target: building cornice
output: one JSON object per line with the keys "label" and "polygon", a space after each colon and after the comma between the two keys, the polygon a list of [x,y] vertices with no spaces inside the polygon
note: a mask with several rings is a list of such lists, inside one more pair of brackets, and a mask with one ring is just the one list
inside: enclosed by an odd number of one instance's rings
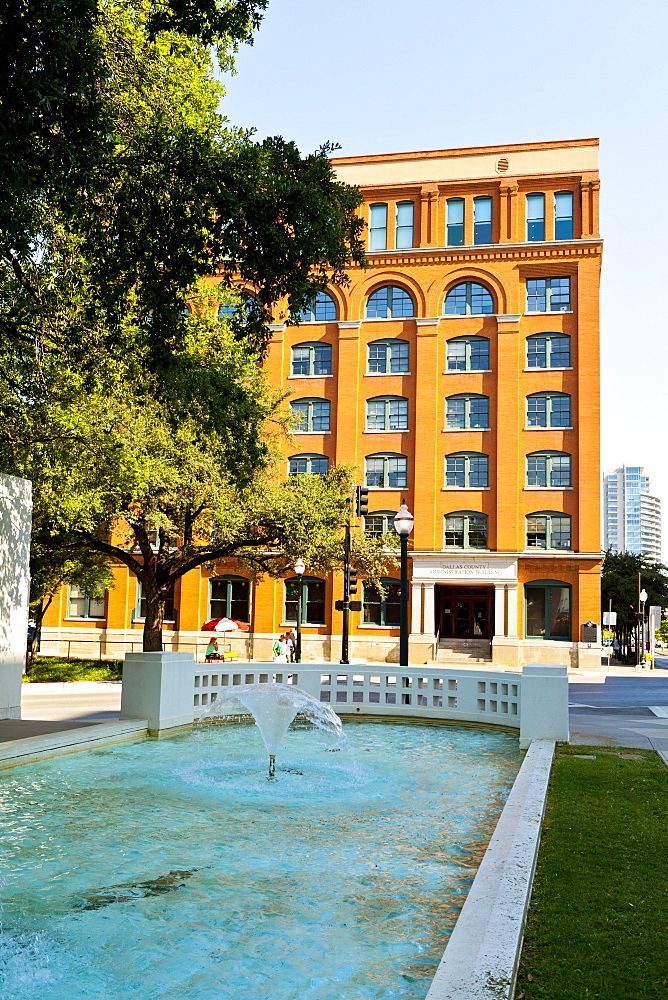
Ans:
{"label": "building cornice", "polygon": [[365,257],[368,265],[376,268],[399,267],[440,264],[453,264],[465,262],[485,262],[510,260],[533,261],[558,261],[570,258],[597,257],[602,254],[603,241],[598,239],[573,242],[525,243],[503,244],[449,248],[413,248],[409,250],[367,251]]}

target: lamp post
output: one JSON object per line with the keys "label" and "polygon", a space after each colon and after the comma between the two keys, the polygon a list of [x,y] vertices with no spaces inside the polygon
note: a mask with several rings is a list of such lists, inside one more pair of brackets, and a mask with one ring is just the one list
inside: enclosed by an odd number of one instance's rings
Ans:
{"label": "lamp post", "polygon": [[297,623],[296,638],[295,660],[296,664],[301,662],[301,628],[303,612],[303,575],[306,567],[303,560],[299,557],[294,564],[294,570],[298,577]]}
{"label": "lamp post", "polygon": [[414,522],[413,516],[409,511],[403,499],[400,508],[394,519],[394,527],[400,539],[401,549],[401,589],[400,612],[400,631],[399,662],[400,666],[408,666],[408,538],[413,528]]}
{"label": "lamp post", "polygon": [[639,594],[639,606],[640,610],[639,625],[638,656],[638,664],[643,667],[645,663],[645,606],[648,596],[646,591],[642,589]]}

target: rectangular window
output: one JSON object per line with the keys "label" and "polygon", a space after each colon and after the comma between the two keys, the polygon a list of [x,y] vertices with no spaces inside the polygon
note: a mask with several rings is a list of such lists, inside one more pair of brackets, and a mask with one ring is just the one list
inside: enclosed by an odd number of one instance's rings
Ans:
{"label": "rectangular window", "polygon": [[543,241],[545,238],[545,198],[544,194],[530,194],[526,196],[526,220],[527,230],[526,237],[527,241]]}
{"label": "rectangular window", "polygon": [[541,278],[537,279],[527,279],[527,312],[550,312],[567,311],[571,309],[570,296],[570,278]]}
{"label": "rectangular window", "polygon": [[447,246],[460,246],[464,244],[464,199],[460,198],[456,198],[447,200]]}
{"label": "rectangular window", "polygon": [[570,367],[571,358],[570,353],[570,340],[569,336],[547,335],[543,337],[531,337],[527,339],[527,368],[555,368]]}
{"label": "rectangular window", "polygon": [[387,247],[387,204],[375,204],[370,206],[370,223],[369,246],[369,250],[385,250]]}
{"label": "rectangular window", "polygon": [[559,192],[555,194],[555,240],[569,240],[573,238],[573,192]]}
{"label": "rectangular window", "polygon": [[411,200],[397,203],[396,210],[396,232],[395,245],[397,249],[403,249],[412,248],[414,244],[414,204]]}
{"label": "rectangular window", "polygon": [[78,587],[72,585],[69,587],[68,608],[68,617],[73,618],[83,618],[104,619],[105,615],[105,603],[104,594],[98,595],[91,597]]}
{"label": "rectangular window", "polygon": [[473,200],[474,212],[474,244],[488,244],[492,243],[492,197],[478,197]]}

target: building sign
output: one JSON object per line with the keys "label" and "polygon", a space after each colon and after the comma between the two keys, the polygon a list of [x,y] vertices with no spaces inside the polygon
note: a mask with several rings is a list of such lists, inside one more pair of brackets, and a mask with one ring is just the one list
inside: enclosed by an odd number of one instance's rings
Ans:
{"label": "building sign", "polygon": [[473,583],[486,581],[513,582],[517,580],[517,560],[501,559],[490,558],[477,560],[469,559],[425,559],[415,558],[413,562],[413,580],[419,579],[423,581],[444,582],[469,582]]}

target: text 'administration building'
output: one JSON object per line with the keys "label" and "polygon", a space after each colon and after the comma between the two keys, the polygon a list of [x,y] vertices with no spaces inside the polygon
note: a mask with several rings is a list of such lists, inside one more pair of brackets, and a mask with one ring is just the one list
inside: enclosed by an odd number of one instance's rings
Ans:
{"label": "text 'administration building'", "polygon": [[[274,385],[289,389],[298,423],[285,456],[290,473],[319,473],[340,462],[355,466],[370,492],[366,531],[385,532],[404,497],[415,518],[410,565],[410,658],[413,663],[472,654],[512,666],[534,661],[599,666],[599,651],[580,642],[582,623],[600,620],[599,283],[602,247],[598,231],[597,139],[334,159],[339,178],[362,189],[368,232],[368,268],[351,270],[349,286],[321,295],[300,324],[275,325],[267,363]],[[257,658],[269,657],[272,637],[296,620],[295,579],[252,583],[237,565],[188,574],[174,593],[173,639],[184,647],[198,638],[199,624],[210,616],[226,615],[251,621],[252,638],[238,649]],[[351,659],[396,660],[398,649],[398,570],[390,570],[386,597],[362,587],[363,612],[351,614]],[[341,574],[318,579],[307,570],[305,580],[304,659],[340,659],[341,614],[333,605],[342,595]],[[136,639],[141,623],[141,597],[133,580],[119,567],[117,586],[86,622],[102,637]],[[64,595],[49,617],[50,636],[70,634],[86,599]]]}

